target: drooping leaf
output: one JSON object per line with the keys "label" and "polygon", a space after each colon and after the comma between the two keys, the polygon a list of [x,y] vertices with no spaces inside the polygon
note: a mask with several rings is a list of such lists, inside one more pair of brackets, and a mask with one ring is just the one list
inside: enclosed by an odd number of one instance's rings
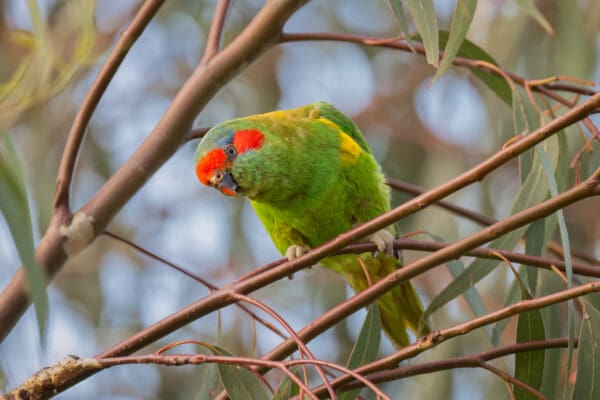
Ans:
{"label": "drooping leaf", "polygon": [[4,137],[4,152],[0,146],[0,210],[7,224],[24,267],[29,287],[29,291],[35,308],[42,344],[44,341],[48,307],[48,301],[43,273],[35,258],[35,250],[33,240],[33,232],[22,162],[17,154],[17,150],[7,133]]}
{"label": "drooping leaf", "polygon": [[[231,400],[267,400],[270,398],[264,388],[262,383],[258,377],[246,368],[242,366],[231,364],[218,364],[217,367],[221,381],[228,395]],[[224,356],[232,356],[229,352],[217,346],[213,345],[203,344],[214,354]]]}
{"label": "drooping leaf", "polygon": [[[426,311],[428,315],[463,293],[486,276],[498,265],[499,261],[493,260],[478,259],[474,261],[437,296],[431,302]],[[537,158],[531,170],[529,175],[520,189],[513,203],[511,214],[515,214],[544,200],[548,192],[548,184],[542,167],[539,162],[539,158]],[[498,249],[510,250],[514,248],[527,229],[527,225],[513,231],[494,240],[490,243],[490,247]]]}
{"label": "drooping leaf", "polygon": [[516,2],[523,12],[535,19],[538,23],[548,34],[553,35],[555,33],[552,27],[548,21],[544,16],[539,10],[535,4],[534,0],[516,0]]}
{"label": "drooping leaf", "polygon": [[586,301],[585,314],[581,326],[579,341],[577,365],[577,373],[575,385],[572,398],[575,400],[591,400],[600,398],[600,311],[590,305]]}
{"label": "drooping leaf", "polygon": [[[508,105],[512,107],[513,101],[513,93],[509,84],[501,77],[479,68],[475,68],[471,70],[474,75],[479,78],[482,82]],[[464,39],[458,51],[455,56],[476,60],[484,61],[498,67],[499,65],[492,56],[468,39]],[[450,32],[442,30],[439,33],[439,40],[440,48],[444,48],[448,44]]]}
{"label": "drooping leaf", "polygon": [[389,4],[395,17],[395,18],[399,25],[402,33],[409,47],[409,48],[413,49],[412,41],[410,32],[407,21],[405,15],[403,6],[401,0],[389,0]]}
{"label": "drooping leaf", "polygon": [[[515,378],[523,382],[536,389],[541,387],[544,372],[545,350],[535,350],[537,351],[520,352],[515,355]],[[543,320],[539,310],[533,310],[519,314],[517,329],[517,342],[519,343],[536,340],[544,340],[545,336]],[[538,398],[517,385],[514,389],[516,399],[525,400],[534,400]]]}
{"label": "drooping leaf", "polygon": [[[497,347],[500,341],[500,338],[510,319],[502,319],[497,322],[494,326],[492,333],[491,340],[492,346]],[[514,280],[511,285],[506,299],[502,307],[506,307],[514,303],[520,299],[520,291],[518,281]]]}
{"label": "drooping leaf", "polygon": [[196,391],[196,395],[195,400],[211,400],[213,397],[218,385],[217,366],[215,365],[208,365],[203,368],[201,372],[201,376],[197,377],[201,383]]}
{"label": "drooping leaf", "polygon": [[[541,256],[543,251],[546,246],[546,238],[545,233],[546,223],[546,219],[542,219],[533,222],[530,226],[525,235],[525,253],[530,255]],[[535,293],[537,285],[537,278],[539,270],[536,268],[527,268],[525,271],[525,278],[531,293]]]}
{"label": "drooping leaf", "polygon": [[439,41],[438,24],[434,9],[433,0],[407,0],[406,3],[415,23],[416,28],[422,39],[425,50],[427,62],[437,68],[439,61]]}
{"label": "drooping leaf", "polygon": [[[299,390],[298,386],[287,374],[282,380],[273,397],[272,400],[287,400],[295,395],[299,394]],[[290,370],[298,377],[302,370],[301,366],[294,366]]]}
{"label": "drooping leaf", "polygon": [[[572,284],[573,273],[570,246],[570,242],[563,211],[558,209],[555,214],[557,217],[561,242],[564,252],[565,269],[567,278],[567,286],[570,288]],[[547,178],[550,191],[552,197],[558,196],[558,188],[554,173],[553,166],[545,150],[540,145],[536,145],[535,150],[540,160]],[[567,303],[568,345],[568,353],[567,372],[571,371],[572,355],[574,348],[574,335],[575,328],[573,300],[569,300]]]}
{"label": "drooping leaf", "polygon": [[[540,391],[549,399],[556,398],[556,389],[560,381],[561,372],[563,364],[561,356],[561,349],[547,349],[544,364],[544,375]],[[553,305],[540,310],[544,320],[546,338],[562,336],[562,322],[560,309],[560,305]],[[541,279],[541,287],[543,288],[547,282],[547,279]],[[549,278],[546,273],[542,278]],[[554,276],[550,279],[556,279]]]}
{"label": "drooping leaf", "polygon": [[[380,347],[381,331],[381,323],[379,309],[375,303],[369,306],[368,311],[358,336],[348,360],[347,365],[348,369],[354,369],[364,364],[371,362],[375,360]],[[360,392],[360,388],[337,395],[340,400],[354,400]]]}
{"label": "drooping leaf", "polygon": [[[476,288],[472,287],[463,293],[464,298],[471,309],[476,316],[481,316],[488,313],[482,298]],[[452,260],[447,263],[447,267],[453,278],[457,278],[465,269],[464,264],[458,260]],[[435,234],[427,233],[432,239],[439,243],[444,242],[443,238]],[[420,320],[425,321],[429,318],[430,314],[428,313],[429,309],[426,309]],[[487,325],[485,329],[489,336],[492,334],[491,328]]]}
{"label": "drooping leaf", "polygon": [[[463,295],[469,306],[473,312],[477,316],[482,316],[487,314],[487,310],[483,301],[479,293],[476,288],[472,287],[466,291]],[[465,269],[464,265],[461,261],[457,260],[453,260],[447,263],[448,269],[454,278],[458,277]],[[486,326],[486,330],[490,335],[491,333],[489,326]]]}
{"label": "drooping leaf", "polygon": [[[545,354],[545,350],[539,350],[528,352],[523,352],[515,354],[515,378],[523,382],[536,389],[541,387],[543,377]],[[532,310],[519,314],[517,326],[517,343],[521,343],[536,340],[545,340],[545,328],[540,310]],[[535,400],[536,397],[522,388],[515,385],[514,390],[515,398],[521,400]],[[521,279],[518,276],[516,280],[518,282],[521,292],[521,299],[531,299],[532,295]]]}
{"label": "drooping leaf", "polygon": [[461,48],[471,23],[477,4],[477,0],[458,0],[455,9],[449,32],[449,37],[445,46],[442,60],[441,60],[437,71],[433,79],[435,81],[444,74],[448,67],[451,65],[452,61]]}

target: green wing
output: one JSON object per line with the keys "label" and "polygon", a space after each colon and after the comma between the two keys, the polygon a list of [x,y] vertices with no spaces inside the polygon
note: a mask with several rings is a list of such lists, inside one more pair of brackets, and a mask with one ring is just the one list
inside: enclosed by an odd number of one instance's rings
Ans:
{"label": "green wing", "polygon": [[369,146],[357,125],[349,118],[333,106],[324,102],[319,102],[314,104],[314,107],[320,111],[321,116],[329,120],[338,126],[341,130],[347,134],[368,153],[373,154]]}

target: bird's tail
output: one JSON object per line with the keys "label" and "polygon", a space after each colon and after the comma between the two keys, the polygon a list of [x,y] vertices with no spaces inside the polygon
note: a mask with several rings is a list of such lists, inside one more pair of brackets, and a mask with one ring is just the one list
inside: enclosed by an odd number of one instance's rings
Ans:
{"label": "bird's tail", "polygon": [[[409,341],[407,327],[418,336],[426,335],[430,331],[427,321],[420,321],[423,314],[423,306],[413,287],[410,282],[404,282],[378,299],[377,303],[379,308],[384,331],[398,348],[408,345]],[[365,290],[370,284],[374,284],[400,267],[399,261],[381,253],[374,259],[369,253],[358,256],[352,255],[355,263],[359,264],[360,269],[346,267],[342,272],[348,280],[352,288],[357,291]]]}

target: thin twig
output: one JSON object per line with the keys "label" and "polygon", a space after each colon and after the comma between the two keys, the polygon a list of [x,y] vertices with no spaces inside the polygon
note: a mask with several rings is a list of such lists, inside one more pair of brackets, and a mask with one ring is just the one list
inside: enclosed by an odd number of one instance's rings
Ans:
{"label": "thin twig", "polygon": [[[366,377],[371,373],[383,369],[387,369],[391,366],[397,365],[402,361],[412,358],[425,351],[436,346],[449,339],[464,334],[506,318],[528,311],[559,303],[591,293],[600,292],[600,282],[593,282],[587,284],[557,292],[546,296],[532,299],[526,299],[485,315],[443,330],[435,331],[390,355],[355,369],[354,371]],[[331,382],[334,387],[350,381],[351,377],[343,376]],[[322,390],[315,390],[319,394]]]}
{"label": "thin twig", "polygon": [[208,35],[204,54],[201,61],[201,66],[206,64],[220,51],[220,43],[224,26],[224,22],[230,5],[230,0],[219,0],[218,4],[217,4],[210,29]]}
{"label": "thin twig", "polygon": [[[388,290],[414,277],[448,261],[454,259],[477,246],[488,242],[494,238],[507,233],[530,222],[547,216],[571,203],[596,194],[600,189],[600,167],[589,180],[568,191],[528,209],[524,210],[448,246],[434,253],[428,255],[394,272],[370,287],[330,310],[297,333],[306,342],[324,331],[361,308],[373,302]],[[293,342],[287,340],[265,356],[265,359],[281,359],[293,350]]]}
{"label": "thin twig", "polygon": [[[370,46],[391,48],[409,52],[413,52],[423,55],[425,54],[425,48],[421,45],[417,43],[413,43],[414,51],[409,46],[404,40],[383,40],[380,38],[375,38],[362,35],[333,33],[325,32],[312,32],[310,33],[284,33],[280,38],[280,43],[284,43],[300,41],[338,41],[354,43],[362,45]],[[597,91],[576,85],[562,83],[550,82],[549,83],[537,85],[532,88],[536,91],[545,89],[551,92],[550,97],[553,97],[552,90],[566,91],[591,96],[595,95]],[[498,71],[490,69],[485,66],[476,64],[477,60],[461,57],[456,57],[452,60],[454,65],[472,68],[479,68],[494,74],[498,75]],[[522,86],[525,84],[526,79],[516,74],[505,71],[503,71],[512,81]],[[440,52],[441,58],[444,52]]]}
{"label": "thin twig", "polygon": [[[62,220],[52,222],[36,249],[36,257],[50,281],[68,259],[88,246],[107,226],[116,214],[144,184],[180,147],[199,112],[223,86],[245,67],[275,44],[283,26],[290,16],[308,0],[281,0],[266,3],[240,34],[208,64],[198,66],[176,95],[165,113],[150,134],[126,162],[115,172],[89,201],[74,214],[81,216],[75,226]],[[0,295],[0,341],[9,333],[31,303],[26,287],[26,275],[21,267]],[[74,246],[68,253],[63,247],[70,235],[76,236]]]}
{"label": "thin twig", "polygon": [[[104,234],[113,239],[121,242],[129,246],[135,250],[189,277],[203,285],[213,292],[219,290],[220,288],[206,280],[200,276],[158,255],[135,243],[129,240],[109,231],[105,231]],[[274,325],[258,316],[244,305],[242,304],[236,303],[238,307],[248,314],[252,318],[270,330],[282,339],[287,339],[287,337]]]}
{"label": "thin twig", "polygon": [[[464,253],[464,256],[470,256],[489,259],[497,259],[496,253],[500,254],[512,262],[516,262],[525,265],[551,270],[554,266],[564,272],[566,269],[564,260],[549,257],[536,256],[487,247],[478,247]],[[424,241],[409,239],[396,239],[394,242],[394,247],[399,250],[408,250],[434,252],[449,246],[451,243]],[[573,263],[573,270],[575,274],[584,276],[600,278],[600,264],[593,265],[578,263]],[[359,254],[376,251],[376,245],[372,243],[360,243],[347,246],[341,250],[331,255],[352,253]]]}
{"label": "thin twig", "polygon": [[76,161],[84,136],[85,131],[94,112],[99,102],[122,62],[135,42],[140,36],[163,4],[165,0],[148,0],[143,3],[133,20],[125,30],[99,72],[75,117],[70,130],[59,168],[54,203],[54,209],[62,208],[70,212],[70,198],[69,194]]}
{"label": "thin twig", "polygon": [[[434,203],[434,204],[447,210],[453,213],[464,217],[481,225],[486,226],[497,222],[497,220],[487,216],[459,206],[457,206],[445,200],[441,200]],[[412,184],[396,179],[387,177],[386,179],[387,183],[391,188],[415,195],[422,195],[426,190],[416,185]]]}
{"label": "thin twig", "polygon": [[[549,339],[524,342],[507,345],[471,355],[460,356],[451,358],[417,364],[412,364],[390,369],[374,372],[365,376],[373,383],[382,383],[423,374],[458,368],[467,368],[478,367],[478,362],[487,362],[510,355],[519,353],[557,348],[563,348],[568,346],[568,338],[553,338]],[[335,389],[344,390],[356,389],[362,386],[359,382],[353,381],[338,387]],[[323,387],[318,387],[313,389],[317,391],[322,391]],[[576,337],[574,346],[578,347],[578,340]]]}
{"label": "thin twig", "polygon": [[[277,321],[287,331],[298,347],[301,356],[304,355],[310,360],[315,361],[316,359],[305,343],[299,338],[297,334],[285,320],[272,309],[263,303],[244,295],[235,293],[234,295],[238,300],[246,302],[255,306],[261,309]],[[335,393],[331,385],[329,380],[320,365],[315,364],[315,369],[323,381],[325,386],[332,399],[335,397]]]}
{"label": "thin twig", "polygon": [[545,400],[546,398],[543,394],[531,386],[522,381],[517,379],[513,377],[509,374],[495,367],[490,364],[484,362],[480,362],[479,367],[487,370],[491,372],[501,378],[505,383],[512,400],[515,396],[509,383],[513,384],[520,387],[529,393],[542,400]]}

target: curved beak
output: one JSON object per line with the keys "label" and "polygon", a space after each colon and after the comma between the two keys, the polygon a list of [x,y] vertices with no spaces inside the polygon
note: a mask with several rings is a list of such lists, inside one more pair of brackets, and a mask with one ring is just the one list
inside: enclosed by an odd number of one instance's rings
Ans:
{"label": "curved beak", "polygon": [[238,196],[237,192],[238,186],[230,172],[220,171],[214,175],[211,184],[224,194],[230,196]]}

